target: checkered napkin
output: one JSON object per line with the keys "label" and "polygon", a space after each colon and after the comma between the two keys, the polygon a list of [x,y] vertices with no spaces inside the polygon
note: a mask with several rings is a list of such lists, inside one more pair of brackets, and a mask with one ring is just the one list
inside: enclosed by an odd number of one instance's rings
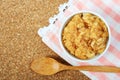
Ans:
{"label": "checkered napkin", "polygon": [[[65,3],[59,6],[59,13],[50,18],[49,21],[50,24],[46,27],[41,28],[38,30],[38,34],[42,37],[42,41],[50,48],[55,52],[61,57],[71,64],[75,66],[84,65],[96,65],[111,66],[115,66],[120,67],[120,0],[69,0],[68,3]],[[64,54],[59,42],[58,37],[59,39],[59,31],[62,25],[65,21],[67,17],[77,11],[81,11],[82,10],[86,10],[93,11],[101,15],[108,23],[108,24],[110,27],[112,37],[111,38],[111,42],[110,46],[105,54],[101,58],[96,61],[89,62],[73,62],[73,60],[66,56],[64,56]],[[109,73],[99,72],[95,72],[81,71],[85,74],[90,78],[93,80],[120,80],[120,73]]]}

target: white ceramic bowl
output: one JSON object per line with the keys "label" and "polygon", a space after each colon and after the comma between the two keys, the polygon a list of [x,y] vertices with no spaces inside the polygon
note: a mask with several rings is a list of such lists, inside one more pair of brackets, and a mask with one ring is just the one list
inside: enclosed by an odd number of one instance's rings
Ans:
{"label": "white ceramic bowl", "polygon": [[[59,39],[60,44],[64,52],[63,54],[65,54],[62,56],[66,56],[73,60],[73,61],[78,62],[87,62],[94,61],[98,59],[103,56],[106,52],[110,44],[111,36],[110,28],[109,27],[107,23],[104,19],[103,17],[102,17],[98,14],[92,11],[78,11],[80,12],[76,12],[68,17],[65,21],[63,25],[62,23],[62,26],[60,30]],[[108,29],[109,36],[108,41],[106,45],[106,50],[105,48],[104,52],[99,55],[97,55],[94,57],[90,59],[84,60],[78,58],[72,55],[70,55],[72,54],[68,52],[65,48],[62,42],[62,32],[65,26],[68,22],[74,15],[79,14],[80,13],[90,13],[95,15],[99,17],[106,25]]]}

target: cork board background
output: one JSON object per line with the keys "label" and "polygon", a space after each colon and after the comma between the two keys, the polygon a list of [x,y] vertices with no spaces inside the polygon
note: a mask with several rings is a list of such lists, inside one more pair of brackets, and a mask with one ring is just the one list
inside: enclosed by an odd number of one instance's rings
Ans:
{"label": "cork board background", "polygon": [[45,56],[49,56],[54,58],[63,63],[67,64],[66,62],[57,55],[43,43],[37,33],[38,29],[43,26],[48,25],[48,21],[49,17],[53,16],[54,14],[58,13],[58,6],[63,3],[68,1],[66,0],[0,0],[0,80],[88,80],[90,79],[78,71],[63,71],[54,75],[48,76],[44,76],[31,71],[30,66],[30,64],[33,59]]}

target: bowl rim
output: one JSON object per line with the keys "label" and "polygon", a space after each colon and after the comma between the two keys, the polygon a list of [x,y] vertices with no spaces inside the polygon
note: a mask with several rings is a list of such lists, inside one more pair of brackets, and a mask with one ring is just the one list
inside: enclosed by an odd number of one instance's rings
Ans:
{"label": "bowl rim", "polygon": [[[89,62],[97,60],[103,56],[106,52],[108,49],[110,45],[111,39],[111,32],[109,27],[108,24],[104,18],[97,13],[93,11],[86,10],[83,10],[75,12],[67,17],[65,21],[62,25],[60,29],[59,35],[59,39],[60,45],[62,49],[64,52],[64,54],[63,52],[64,56],[66,56],[73,60],[73,61],[82,62]],[[79,13],[90,13],[95,15],[99,17],[105,24],[108,30],[108,36],[109,34],[107,45],[106,43],[106,48],[105,49],[101,54],[97,55],[90,59],[83,60],[76,57],[67,51],[64,46],[62,42],[62,32],[65,26],[72,17],[77,14],[81,14]]]}

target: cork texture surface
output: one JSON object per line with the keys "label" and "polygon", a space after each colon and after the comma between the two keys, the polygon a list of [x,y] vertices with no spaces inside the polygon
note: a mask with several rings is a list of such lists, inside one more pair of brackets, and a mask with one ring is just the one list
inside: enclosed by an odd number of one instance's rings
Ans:
{"label": "cork texture surface", "polygon": [[63,2],[67,2],[67,0],[0,0],[0,80],[88,80],[90,79],[78,71],[63,71],[54,75],[49,76],[45,76],[38,74],[34,72],[30,69],[30,63],[31,63],[33,59],[38,58],[45,56],[49,56],[54,58],[63,63],[68,64],[62,59],[55,53],[44,44],[41,40],[37,33],[38,29],[43,26],[48,25],[48,21],[49,17],[53,16],[53,15],[58,13],[58,7],[59,5],[65,3]]}

